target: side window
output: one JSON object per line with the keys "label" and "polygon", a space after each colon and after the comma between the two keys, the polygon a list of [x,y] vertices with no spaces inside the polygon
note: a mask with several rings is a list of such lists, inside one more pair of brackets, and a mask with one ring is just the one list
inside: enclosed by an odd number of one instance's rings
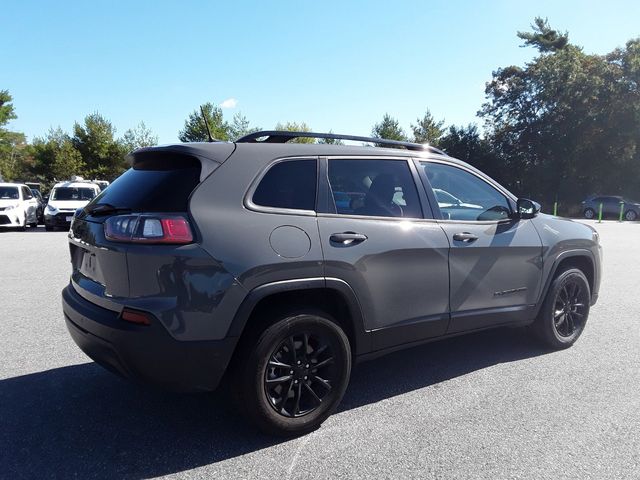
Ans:
{"label": "side window", "polygon": [[506,197],[489,184],[480,178],[462,169],[452,166],[443,164],[423,162],[426,174],[432,188],[442,215],[444,219],[474,221],[500,220],[508,218],[511,212],[511,208]]}
{"label": "side window", "polygon": [[409,166],[405,160],[359,160],[337,159],[328,161],[328,175],[337,214],[371,216],[417,218],[422,218],[422,212],[416,187]]}
{"label": "side window", "polygon": [[33,198],[33,196],[29,188],[27,187],[22,187],[23,198],[24,200],[28,200]]}
{"label": "side window", "polygon": [[304,160],[292,160],[279,162],[272,166],[262,178],[252,197],[252,202],[257,205],[266,207],[314,211],[316,199],[317,167],[315,159],[306,159]]}

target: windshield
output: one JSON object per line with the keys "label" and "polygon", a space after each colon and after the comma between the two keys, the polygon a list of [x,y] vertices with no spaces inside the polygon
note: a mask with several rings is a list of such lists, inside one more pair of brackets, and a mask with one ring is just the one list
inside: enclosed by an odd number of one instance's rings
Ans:
{"label": "windshield", "polygon": [[54,189],[51,195],[50,199],[59,201],[70,200],[76,201],[89,200],[93,199],[96,195],[96,190],[91,188],[65,187],[59,187]]}
{"label": "windshield", "polygon": [[17,187],[1,186],[0,187],[0,200],[12,199],[17,200],[19,199],[19,192]]}

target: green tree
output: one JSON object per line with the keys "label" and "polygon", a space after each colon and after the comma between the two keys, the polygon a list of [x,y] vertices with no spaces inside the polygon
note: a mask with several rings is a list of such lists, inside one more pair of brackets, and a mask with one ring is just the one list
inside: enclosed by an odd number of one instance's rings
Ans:
{"label": "green tree", "polygon": [[12,97],[7,90],[0,90],[0,176],[6,180],[13,180],[24,175],[23,158],[25,154],[26,143],[24,134],[8,130],[6,126],[10,121],[17,118],[12,101]]}
{"label": "green tree", "polygon": [[568,32],[561,33],[551,28],[548,23],[548,19],[540,17],[536,17],[531,27],[534,32],[518,32],[517,36],[525,41],[524,46],[533,46],[538,49],[541,53],[555,52],[564,48],[568,45]]}
{"label": "green tree", "polygon": [[80,152],[75,148],[72,142],[68,139],[61,144],[55,154],[51,172],[54,178],[59,180],[68,179],[76,175],[81,175],[85,174],[85,164],[82,159]]}
{"label": "green tree", "polygon": [[260,128],[251,127],[249,120],[239,112],[235,114],[231,123],[229,126],[229,140],[236,140],[244,136],[249,134],[260,130]]}
{"label": "green tree", "polygon": [[419,143],[427,143],[434,146],[438,146],[438,142],[445,132],[444,125],[444,120],[436,121],[428,108],[423,117],[416,120],[416,125],[412,124],[411,127],[414,137],[414,142]]}
{"label": "green tree", "polygon": [[46,136],[42,138],[38,137],[34,138],[31,147],[31,155],[33,159],[33,164],[32,171],[36,177],[48,183],[58,180],[68,179],[75,175],[85,175],[87,171],[86,165],[83,160],[81,153],[77,150],[71,137],[59,127],[56,129],[50,129]]}
{"label": "green tree", "polygon": [[97,112],[86,116],[82,124],[77,122],[74,124],[72,141],[74,146],[80,153],[83,161],[86,166],[86,175],[91,177],[113,179],[120,175],[128,166],[125,158],[126,150],[122,143],[118,142],[115,138],[116,130],[112,123]]}
{"label": "green tree", "polygon": [[460,127],[453,125],[444,133],[440,139],[438,147],[442,149],[449,155],[469,163],[495,179],[499,181],[505,180],[502,164],[491,145],[490,141],[481,136],[477,126],[473,124]]}
{"label": "green tree", "polygon": [[479,113],[486,121],[486,135],[499,159],[509,186],[525,195],[536,197],[549,203],[556,199],[572,204],[590,193],[624,194],[635,196],[640,186],[640,177],[629,173],[637,171],[640,156],[640,38],[628,42],[626,46],[607,55],[589,55],[576,45],[568,44],[551,48],[537,43],[541,54],[523,67],[513,66],[498,69],[486,87],[487,101]]}
{"label": "green tree", "polygon": [[7,90],[0,90],[0,129],[4,129],[5,126],[9,121],[17,118],[12,101],[13,99]]}
{"label": "green tree", "polygon": [[[381,122],[374,125],[371,132],[371,137],[391,140],[408,141],[408,137],[404,131],[400,126],[398,121],[392,117],[386,112]],[[375,144],[378,146],[384,146],[384,144]]]}
{"label": "green tree", "polygon": [[120,141],[124,147],[126,151],[130,152],[139,148],[154,146],[158,144],[158,138],[146,125],[142,120],[136,127],[127,130]]}
{"label": "green tree", "polygon": [[[283,123],[278,122],[275,127],[275,130],[283,131],[298,132],[311,132],[311,128],[304,122],[299,123],[295,122],[287,122],[283,124]],[[316,139],[307,137],[302,137],[291,140],[291,143],[296,143],[311,144],[316,143]]]}
{"label": "green tree", "polygon": [[[177,134],[181,142],[204,142],[208,141],[207,128],[200,109],[195,109],[184,122],[184,128]],[[224,120],[222,109],[210,102],[206,102],[202,107],[210,128],[212,137],[217,140],[223,140],[225,141],[230,139],[230,125]]]}

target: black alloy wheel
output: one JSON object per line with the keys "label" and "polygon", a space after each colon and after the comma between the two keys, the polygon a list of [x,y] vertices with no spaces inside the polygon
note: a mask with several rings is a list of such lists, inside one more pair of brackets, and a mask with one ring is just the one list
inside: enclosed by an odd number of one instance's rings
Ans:
{"label": "black alloy wheel", "polygon": [[272,406],[278,413],[287,417],[299,417],[310,413],[317,409],[332,390],[339,378],[335,367],[333,353],[329,342],[317,334],[303,333],[291,335],[276,347],[269,360],[264,379],[265,392]]}
{"label": "black alloy wheel", "polygon": [[557,292],[554,313],[554,326],[558,335],[565,338],[569,338],[577,331],[582,329],[588,310],[588,297],[584,295],[581,283],[573,277],[563,284],[563,287]]}
{"label": "black alloy wheel", "polygon": [[262,331],[255,330],[244,335],[233,366],[234,391],[237,404],[250,420],[265,433],[283,436],[289,436],[305,434],[319,427],[326,418],[333,413],[341,401],[348,384],[351,368],[351,350],[348,338],[337,322],[324,313],[307,310],[302,313],[290,313],[268,322],[268,326]]}
{"label": "black alloy wheel", "polygon": [[549,288],[543,304],[533,325],[533,329],[545,345],[554,349],[566,348],[572,345],[581,335],[585,327],[589,315],[591,295],[590,286],[588,280],[582,271],[576,268],[568,268],[557,275]]}

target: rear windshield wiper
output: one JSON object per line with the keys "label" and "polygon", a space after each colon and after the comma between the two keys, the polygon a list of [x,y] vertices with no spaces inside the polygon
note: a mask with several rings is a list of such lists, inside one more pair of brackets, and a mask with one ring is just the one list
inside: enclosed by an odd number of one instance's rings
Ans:
{"label": "rear windshield wiper", "polygon": [[117,213],[126,213],[131,212],[131,208],[126,208],[116,207],[110,204],[96,204],[85,207],[85,213],[96,216]]}

